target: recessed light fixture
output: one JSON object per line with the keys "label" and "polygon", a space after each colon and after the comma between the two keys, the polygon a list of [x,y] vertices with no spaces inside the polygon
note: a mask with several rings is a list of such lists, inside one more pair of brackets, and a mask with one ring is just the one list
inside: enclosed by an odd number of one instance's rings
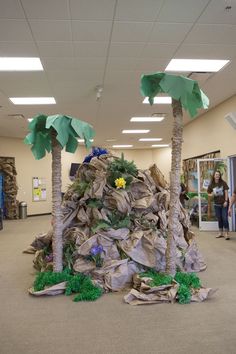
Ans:
{"label": "recessed light fixture", "polygon": [[151,146],[153,147],[169,147],[169,144],[155,144],[153,145]]}
{"label": "recessed light fixture", "polygon": [[113,148],[128,148],[133,147],[133,145],[112,145]]}
{"label": "recessed light fixture", "polygon": [[[154,104],[171,104],[172,102],[172,98],[168,96],[157,96],[155,97],[154,98]],[[143,99],[143,104],[149,104],[149,98],[147,97],[145,97],[144,101]]]}
{"label": "recessed light fixture", "polygon": [[151,131],[147,129],[142,129],[140,130],[123,130],[122,133],[127,134],[143,134],[148,133]]}
{"label": "recessed light fixture", "polygon": [[0,57],[0,71],[43,71],[43,67],[39,58],[33,57]]}
{"label": "recessed light fixture", "polygon": [[132,122],[159,122],[163,120],[164,120],[165,117],[163,116],[155,117],[157,116],[153,117],[155,116],[151,117],[133,117],[129,120]]}
{"label": "recessed light fixture", "polygon": [[[79,139],[78,137],[77,141],[80,143],[84,143],[84,139]],[[94,142],[94,139],[90,139],[90,142]]]}
{"label": "recessed light fixture", "polygon": [[167,66],[165,70],[166,71],[188,72],[216,72],[218,71],[226,65],[229,61],[230,60],[225,60],[195,59],[172,59]]}
{"label": "recessed light fixture", "polygon": [[140,138],[139,141],[145,141],[143,142],[147,141],[145,142],[150,141],[160,141],[163,139],[161,138]]}
{"label": "recessed light fixture", "polygon": [[30,122],[33,121],[33,118],[28,118],[29,123]]}
{"label": "recessed light fixture", "polygon": [[12,103],[16,105],[33,105],[50,104],[56,104],[55,98],[53,97],[11,97],[9,98]]}

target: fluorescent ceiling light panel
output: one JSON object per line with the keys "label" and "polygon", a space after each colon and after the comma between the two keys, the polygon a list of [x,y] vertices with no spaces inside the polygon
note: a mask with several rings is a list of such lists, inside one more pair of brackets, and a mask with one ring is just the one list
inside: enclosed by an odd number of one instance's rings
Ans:
{"label": "fluorescent ceiling light panel", "polygon": [[[155,97],[154,98],[154,104],[171,104],[172,102],[172,98],[168,96],[157,96]],[[149,101],[148,97],[145,97],[144,101],[143,99],[143,104],[149,104]]]}
{"label": "fluorescent ceiling light panel", "polygon": [[143,134],[148,133],[151,131],[147,129],[142,129],[140,130],[123,130],[122,133],[125,134]]}
{"label": "fluorescent ceiling light panel", "polygon": [[[80,143],[84,143],[84,139],[78,139],[76,140]],[[90,142],[94,142],[94,139],[90,139]]]}
{"label": "fluorescent ceiling light panel", "polygon": [[139,141],[147,142],[150,141],[160,141],[163,139],[161,138],[140,138]]}
{"label": "fluorescent ceiling light panel", "polygon": [[113,142],[117,140],[118,139],[106,139],[107,142]]}
{"label": "fluorescent ceiling light panel", "polygon": [[113,148],[126,148],[133,147],[133,145],[112,145]]}
{"label": "fluorescent ceiling light panel", "polygon": [[167,66],[165,70],[166,71],[188,72],[216,72],[218,71],[226,65],[229,61],[230,60],[225,60],[195,59],[172,59]]}
{"label": "fluorescent ceiling light panel", "polygon": [[155,144],[153,145],[151,146],[153,147],[169,147],[169,144]]}
{"label": "fluorescent ceiling light panel", "polygon": [[162,122],[160,121],[164,120],[165,117],[164,116],[160,116],[158,117],[133,117],[129,120],[132,122]]}
{"label": "fluorescent ceiling light panel", "polygon": [[0,57],[0,71],[43,71],[43,67],[39,58],[33,57]]}
{"label": "fluorescent ceiling light panel", "polygon": [[50,104],[56,104],[55,98],[53,97],[12,97],[10,98],[9,98],[12,103],[16,105],[33,105]]}

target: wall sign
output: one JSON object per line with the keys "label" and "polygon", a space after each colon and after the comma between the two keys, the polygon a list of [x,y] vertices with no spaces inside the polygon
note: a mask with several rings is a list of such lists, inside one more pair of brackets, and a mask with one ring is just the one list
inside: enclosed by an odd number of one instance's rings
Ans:
{"label": "wall sign", "polygon": [[46,201],[46,180],[45,178],[37,177],[33,177],[32,180],[32,195],[33,201]]}

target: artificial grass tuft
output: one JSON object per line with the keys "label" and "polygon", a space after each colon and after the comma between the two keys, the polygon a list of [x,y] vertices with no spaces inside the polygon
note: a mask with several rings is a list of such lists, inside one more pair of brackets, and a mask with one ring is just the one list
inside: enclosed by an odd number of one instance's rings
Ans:
{"label": "artificial grass tuft", "polygon": [[170,284],[174,280],[180,285],[177,293],[178,297],[178,300],[180,304],[185,304],[190,303],[191,299],[191,288],[198,289],[202,287],[200,280],[196,274],[194,273],[190,273],[176,272],[175,276],[173,278],[172,276],[161,273],[159,273],[152,269],[151,269],[147,271],[139,274],[140,277],[148,277],[153,279],[151,280],[149,284],[151,287]]}
{"label": "artificial grass tuft", "polygon": [[75,297],[73,301],[77,302],[78,301],[94,301],[100,297],[103,292],[101,288],[94,285],[89,277],[81,273],[73,275],[67,269],[62,272],[55,273],[53,272],[44,272],[38,273],[34,282],[33,286],[35,291],[39,291],[44,289],[45,287],[50,286],[66,281],[67,283],[65,291],[65,295],[70,295],[73,293],[79,293]]}

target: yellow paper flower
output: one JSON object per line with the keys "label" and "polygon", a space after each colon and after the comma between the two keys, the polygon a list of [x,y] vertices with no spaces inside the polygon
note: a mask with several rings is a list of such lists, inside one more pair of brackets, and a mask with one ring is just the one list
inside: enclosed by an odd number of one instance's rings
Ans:
{"label": "yellow paper flower", "polygon": [[122,188],[124,189],[126,185],[126,182],[124,178],[122,176],[121,178],[117,178],[115,181],[116,188],[118,189]]}

